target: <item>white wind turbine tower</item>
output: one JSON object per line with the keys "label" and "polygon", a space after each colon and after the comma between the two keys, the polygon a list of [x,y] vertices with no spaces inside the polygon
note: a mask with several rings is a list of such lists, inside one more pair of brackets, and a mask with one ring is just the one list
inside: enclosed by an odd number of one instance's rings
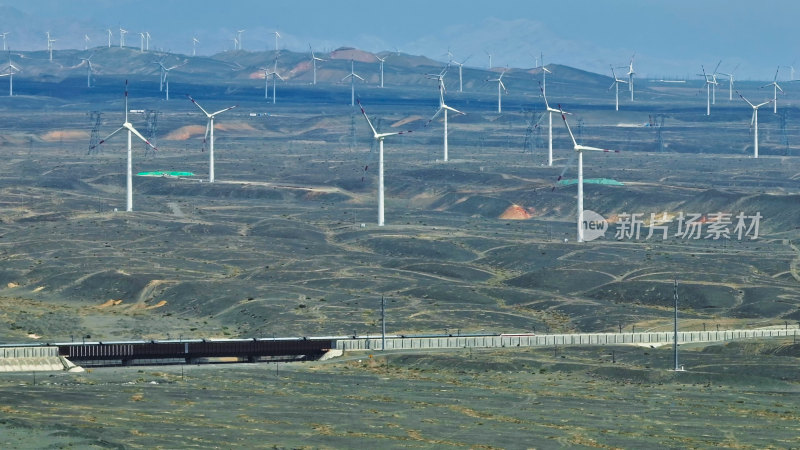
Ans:
{"label": "white wind turbine tower", "polygon": [[222,113],[237,107],[239,105],[235,105],[218,111],[213,113],[209,113],[198,104],[191,96],[187,95],[190,100],[194,104],[205,114],[208,119],[204,140],[204,145],[209,136],[210,132],[209,149],[209,182],[213,183],[215,179],[214,168],[214,120],[215,116]]}
{"label": "white wind turbine tower", "polygon": [[264,94],[265,100],[269,100],[269,78],[270,72],[268,67],[264,67],[259,69],[260,70],[264,72],[265,85],[265,89]]}
{"label": "white wind turbine tower", "polygon": [[144,47],[145,35],[144,31],[139,33],[140,37],[140,52],[143,53],[144,51]]}
{"label": "white wind turbine tower", "polygon": [[628,72],[627,74],[629,79],[628,81],[629,85],[629,89],[631,96],[631,101],[634,101],[634,80],[633,82],[635,72],[633,66],[633,61],[635,56],[635,52],[631,57],[628,68]]}
{"label": "white wind turbine tower", "polygon": [[313,76],[313,80],[312,85],[316,85],[317,80],[316,71],[317,71],[316,62],[318,61],[322,62],[326,60],[323,59],[318,57],[314,54],[312,47],[309,43],[309,48],[311,53],[311,57]]}
{"label": "white wind turbine tower", "polygon": [[119,128],[90,148],[90,150],[93,149],[102,144],[119,132],[123,130],[127,130],[127,176],[126,180],[127,188],[127,200],[126,211],[131,212],[133,209],[132,182],[132,135],[135,135],[149,146],[155,150],[158,149],[154,146],[137,131],[128,120],[128,96],[127,81],[126,79],[125,88],[125,121],[120,128]]}
{"label": "white wind turbine tower", "polygon": [[501,113],[502,109],[501,107],[502,91],[505,91],[507,94],[507,91],[502,81],[502,76],[506,73],[507,69],[502,72],[498,78],[488,79],[485,81],[493,81],[498,82],[498,108],[497,113]]}
{"label": "white wind turbine tower", "polygon": [[244,30],[238,30],[237,32],[236,45],[239,47],[235,49],[241,50],[243,49],[242,42],[242,33],[247,30],[242,29]]}
{"label": "white wind turbine tower", "polygon": [[273,32],[270,34],[274,34],[275,38],[275,50],[277,53],[279,49],[278,40],[281,36],[277,30]]}
{"label": "white wind turbine tower", "polygon": [[586,151],[613,152],[618,153],[619,151],[581,145],[577,143],[566,119],[566,115],[562,111],[561,115],[573,142],[573,149],[577,152],[578,160],[578,183],[577,206],[578,217],[577,218],[577,239],[579,243],[584,241],[583,219],[584,215],[583,204],[583,152]]}
{"label": "white wind turbine tower", "polygon": [[447,67],[438,74],[429,74],[425,76],[430,79],[435,79],[438,81],[439,99],[439,107],[436,112],[428,122],[429,125],[440,113],[444,113],[443,151],[443,161],[448,162],[448,111],[463,115],[466,114],[445,104],[443,96],[446,91],[443,79],[449,67]]}
{"label": "white wind turbine tower", "polygon": [[127,34],[129,32],[120,27],[119,29],[120,33],[120,48],[123,48],[125,44],[125,34]]}
{"label": "white wind turbine tower", "polygon": [[732,94],[734,90],[734,76],[733,72],[738,68],[738,65],[729,73],[720,72],[721,75],[728,77],[729,85],[729,101],[732,101]]}
{"label": "white wind turbine tower", "polygon": [[774,101],[770,100],[757,105],[755,105],[748,100],[740,94],[737,89],[737,94],[746,102],[752,107],[753,111],[752,119],[751,120],[751,124],[754,128],[754,158],[758,158],[758,109],[762,106],[764,106]]}
{"label": "white wind turbine tower", "polygon": [[184,65],[188,62],[184,61],[185,62],[167,68],[160,62],[156,63],[161,67],[163,75],[162,81],[165,89],[165,100],[169,100],[169,81],[168,76],[170,71]]}
{"label": "white wind turbine tower", "polygon": [[13,75],[21,70],[11,62],[11,56],[9,52],[8,57],[8,63],[4,70],[8,72],[0,74],[0,78],[1,77],[9,76],[9,97],[13,96]]}
{"label": "white wind turbine tower", "polygon": [[350,78],[351,82],[351,106],[355,106],[355,100],[354,91],[355,79],[357,78],[363,81],[365,80],[354,72],[354,63],[351,59],[351,73],[344,77],[341,81],[343,82],[349,78]]}
{"label": "white wind turbine tower", "polygon": [[717,83],[715,79],[710,75],[706,74],[703,66],[701,64],[701,68],[703,72],[702,74],[697,74],[704,77],[705,81],[705,85],[707,90],[707,111],[706,115],[710,117],[711,93],[711,87]]}
{"label": "white wind turbine tower", "polygon": [[113,35],[111,28],[107,29],[108,43],[108,48],[111,48],[112,33]]}
{"label": "white wind turbine tower", "polygon": [[50,35],[50,34],[49,30],[46,34],[47,34],[47,48],[49,52],[49,61],[52,61],[53,45],[53,44],[56,40],[57,39],[52,39]]}
{"label": "white wind turbine tower", "polygon": [[779,89],[782,93],[784,92],[777,82],[777,78],[780,66],[778,66],[772,83],[767,84],[761,87],[763,88],[766,87],[773,86],[774,90],[773,103],[773,113],[777,113],[777,93]]}
{"label": "white wind turbine tower", "polygon": [[539,86],[546,106],[546,110],[548,113],[548,123],[549,121],[548,129],[548,166],[553,166],[553,130],[552,117],[554,113],[565,114],[570,115],[570,113],[565,113],[561,108],[555,109],[549,106],[544,88],[543,86]]}
{"label": "white wind turbine tower", "polygon": [[1,33],[0,36],[2,36],[3,42],[3,51],[7,51],[6,38],[8,34],[11,34],[8,32],[3,32],[5,33]]}
{"label": "white wind turbine tower", "polygon": [[483,51],[487,54],[488,58],[488,68],[490,71],[493,67],[492,60],[492,56],[493,56],[490,52],[486,51]]}
{"label": "white wind turbine tower", "polygon": [[90,41],[88,34],[85,34],[84,37],[84,50],[88,50],[88,45]]}
{"label": "white wind turbine tower", "polygon": [[619,84],[622,83],[629,83],[625,80],[623,80],[617,77],[613,68],[614,67],[611,67],[612,75],[614,79],[613,84],[609,87],[609,91],[612,88],[616,88],[616,97],[615,110],[618,111],[619,109]]}
{"label": "white wind turbine tower", "polygon": [[91,87],[91,76],[93,68],[91,63],[91,59],[93,55],[91,55],[87,58],[81,58],[82,62],[81,64],[86,63],[87,65],[87,87]]}
{"label": "white wind turbine tower", "polygon": [[196,56],[196,44],[200,42],[196,37],[193,37],[192,40],[192,55],[193,57]]}
{"label": "white wind turbine tower", "polygon": [[272,76],[273,90],[272,95],[273,104],[277,103],[276,102],[276,88],[277,82],[276,77],[282,81],[285,81],[283,77],[277,72],[277,63],[278,59],[277,55],[275,56],[273,70],[268,74]]}
{"label": "white wind turbine tower", "polygon": [[145,31],[145,51],[149,51],[149,43],[151,36],[149,32],[147,31]]}
{"label": "white wind turbine tower", "polygon": [[383,153],[384,147],[383,142],[386,137],[395,135],[399,135],[412,132],[413,131],[406,131],[386,133],[378,133],[367,116],[363,107],[359,100],[359,105],[362,113],[366,120],[373,134],[373,138],[379,143],[379,149],[378,198],[378,226],[384,226],[384,162]]}
{"label": "white wind turbine tower", "polygon": [[461,62],[459,62],[451,58],[451,63],[458,65],[459,69],[459,93],[463,93],[463,79],[462,74],[464,65],[471,56],[472,55],[470,55]]}
{"label": "white wind turbine tower", "polygon": [[380,65],[380,87],[383,88],[384,86],[384,63],[388,56],[383,58],[378,57],[380,56],[374,55],[377,60],[379,61]]}

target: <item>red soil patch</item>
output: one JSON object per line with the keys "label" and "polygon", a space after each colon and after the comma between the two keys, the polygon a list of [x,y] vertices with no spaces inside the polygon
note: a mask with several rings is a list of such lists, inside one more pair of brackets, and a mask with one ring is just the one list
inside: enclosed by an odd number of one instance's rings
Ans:
{"label": "red soil patch", "polygon": [[512,205],[504,211],[500,216],[499,219],[508,220],[526,220],[531,218],[532,214],[527,210],[523,207],[518,205]]}

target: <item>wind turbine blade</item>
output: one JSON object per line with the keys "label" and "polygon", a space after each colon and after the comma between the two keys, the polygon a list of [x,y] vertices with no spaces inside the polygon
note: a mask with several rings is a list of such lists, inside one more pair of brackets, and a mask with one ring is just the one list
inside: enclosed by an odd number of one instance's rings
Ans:
{"label": "wind turbine blade", "polygon": [[752,107],[755,108],[755,107],[749,100],[742,96],[742,95],[737,89],[736,91],[737,95],[745,101]]}
{"label": "wind turbine blade", "polygon": [[365,79],[360,76],[356,74],[354,74],[352,75],[359,79],[363,81],[365,81],[363,80]]}
{"label": "wind turbine blade", "polygon": [[442,108],[446,109],[453,112],[458,113],[456,114],[466,115],[466,113],[460,111],[447,105],[442,105]]}
{"label": "wind turbine blade", "polygon": [[427,127],[430,123],[438,117],[445,108],[443,106],[438,109],[437,110],[435,113],[429,120],[426,124],[425,126]]}
{"label": "wind turbine blade", "polygon": [[211,116],[216,116],[216,115],[221,113],[235,108],[239,106],[240,105],[235,105],[218,111],[211,114]]}
{"label": "wind turbine blade", "polygon": [[130,131],[154,150],[159,150],[139,133],[133,126],[128,123],[126,123],[123,127],[129,130]]}
{"label": "wind turbine blade", "polygon": [[777,81],[777,77],[779,72],[780,66],[778,66],[777,70],[776,68],[776,73],[775,73],[773,81],[775,82]]}
{"label": "wind turbine blade", "polygon": [[379,138],[378,137],[378,134],[367,115],[362,104],[360,102],[360,98],[357,102],[364,117],[373,133],[375,139]]}
{"label": "wind turbine blade", "polygon": [[191,96],[187,94],[186,96],[190,99],[192,103],[198,107],[206,116],[210,117],[209,113],[196,102]]}
{"label": "wind turbine blade", "polygon": [[591,151],[608,152],[619,153],[619,150],[613,150],[594,147],[581,145],[577,145],[575,150],[586,151]]}
{"label": "wind turbine blade", "polygon": [[109,139],[120,131],[126,128],[123,126],[114,131],[104,138],[100,140],[97,144],[91,147],[90,146],[90,150],[95,148],[107,141]]}
{"label": "wind turbine blade", "polygon": [[769,101],[764,102],[755,106],[754,108],[761,108],[759,107],[764,106],[773,102],[773,100],[769,100]]}
{"label": "wind turbine blade", "polygon": [[553,192],[557,186],[559,182],[563,179],[566,172],[572,166],[575,161],[578,152],[572,152],[568,161],[563,168],[561,172],[554,183],[550,191]]}
{"label": "wind turbine blade", "polygon": [[569,125],[566,119],[566,116],[563,111],[560,104],[559,103],[558,108],[561,113],[562,118],[567,128],[574,145],[574,147],[577,147],[578,145],[576,141]]}
{"label": "wind turbine blade", "polygon": [[207,142],[210,130],[211,124],[211,120],[208,120],[204,136],[203,143],[203,148],[202,146],[203,151],[205,151],[205,147]]}

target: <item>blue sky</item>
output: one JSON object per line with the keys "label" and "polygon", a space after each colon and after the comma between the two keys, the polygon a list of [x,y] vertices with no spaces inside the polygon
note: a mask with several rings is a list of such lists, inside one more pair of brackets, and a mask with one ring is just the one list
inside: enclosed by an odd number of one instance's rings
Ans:
{"label": "blue sky", "polygon": [[8,46],[20,50],[44,49],[46,30],[56,38],[55,48],[83,48],[83,34],[89,34],[92,46],[106,44],[106,27],[114,30],[114,44],[119,45],[118,27],[130,30],[125,44],[138,47],[140,31],[150,31],[152,48],[190,54],[192,36],[199,38],[198,54],[211,54],[232,48],[236,29],[244,29],[243,45],[246,50],[274,49],[274,37],[268,34],[277,29],[282,35],[281,48],[306,52],[309,43],[319,50],[331,50],[341,46],[352,46],[371,51],[398,50],[444,60],[449,47],[459,60],[471,55],[468,66],[487,67],[487,52],[492,53],[494,66],[533,67],[540,52],[548,63],[561,63],[606,74],[609,65],[624,66],[635,52],[635,68],[639,77],[693,77],[699,72],[701,63],[710,70],[722,59],[721,71],[734,70],[738,79],[771,79],[778,65],[785,66],[778,79],[790,79],[789,65],[800,65],[796,60],[800,52],[794,44],[800,12],[800,2],[785,0],[758,2],[750,0],[706,0],[701,2],[681,0],[552,1],[500,0],[490,1],[408,0],[397,2],[350,0],[234,1],[136,0],[34,0],[10,2],[0,0],[0,33],[9,31]]}

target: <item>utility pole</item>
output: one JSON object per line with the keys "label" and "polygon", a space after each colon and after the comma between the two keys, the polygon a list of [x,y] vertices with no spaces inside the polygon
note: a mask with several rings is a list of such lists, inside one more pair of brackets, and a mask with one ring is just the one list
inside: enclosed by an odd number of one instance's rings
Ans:
{"label": "utility pole", "polygon": [[386,333],[385,310],[385,298],[382,294],[381,299],[381,311],[382,333],[382,344],[381,349],[382,351],[386,349],[385,343]]}
{"label": "utility pole", "polygon": [[675,278],[674,283],[674,343],[673,347],[674,359],[674,370],[677,371],[681,370],[679,366],[678,351],[678,294],[677,290],[678,286],[677,278]]}

